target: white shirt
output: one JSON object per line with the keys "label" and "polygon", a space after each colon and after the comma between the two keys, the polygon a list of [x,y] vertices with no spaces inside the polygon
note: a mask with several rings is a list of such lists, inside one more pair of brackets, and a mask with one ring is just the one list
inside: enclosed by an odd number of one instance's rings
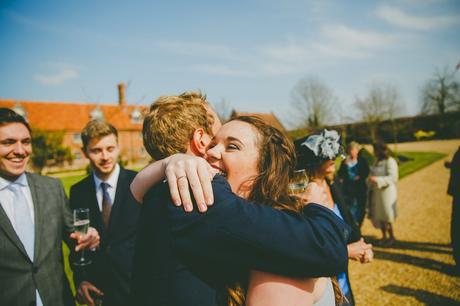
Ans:
{"label": "white shirt", "polygon": [[[14,214],[13,192],[6,187],[13,183],[17,183],[21,185],[21,190],[25,196],[29,210],[32,222],[35,226],[34,213],[34,206],[31,193],[30,188],[28,184],[27,178],[25,173],[20,176],[13,182],[7,180],[0,176],[0,195],[1,203],[2,207],[9,219],[15,231],[17,231],[17,227],[19,226],[19,220],[16,220],[15,213]],[[36,298],[37,306],[43,306],[43,303],[41,299],[37,288],[36,290]]]}
{"label": "white shirt", "polygon": [[118,179],[120,172],[120,167],[117,163],[114,170],[110,176],[108,180],[104,181],[99,178],[93,173],[94,183],[95,181],[96,196],[98,204],[100,211],[102,211],[102,207],[103,191],[101,185],[102,181],[108,184],[107,191],[109,195],[111,204],[113,205],[115,198],[116,191]]}
{"label": "white shirt", "polygon": [[27,180],[26,174],[24,173],[20,176],[13,182],[7,180],[0,176],[0,195],[1,203],[2,207],[9,219],[15,230],[16,231],[19,223],[15,216],[14,209],[13,196],[14,198],[13,192],[7,187],[13,183],[17,183],[22,186],[20,188],[25,196],[27,202],[28,208],[31,218],[33,224],[35,224],[34,215],[34,206],[30,189]]}

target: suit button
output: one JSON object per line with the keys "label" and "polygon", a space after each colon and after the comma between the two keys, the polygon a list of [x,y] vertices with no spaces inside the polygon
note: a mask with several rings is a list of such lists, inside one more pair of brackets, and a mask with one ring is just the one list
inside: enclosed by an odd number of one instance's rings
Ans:
{"label": "suit button", "polygon": [[38,272],[38,267],[37,266],[33,266],[32,272],[35,274]]}

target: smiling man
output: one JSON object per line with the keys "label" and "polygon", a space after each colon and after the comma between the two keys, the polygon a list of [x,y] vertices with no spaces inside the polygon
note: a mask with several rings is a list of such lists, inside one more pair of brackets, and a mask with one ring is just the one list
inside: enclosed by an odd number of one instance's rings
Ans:
{"label": "smiling man", "polygon": [[70,193],[70,204],[72,208],[90,208],[90,223],[96,227],[101,234],[101,247],[95,253],[93,263],[82,269],[77,269],[74,275],[77,288],[77,299],[81,302],[93,306],[95,296],[102,297],[106,306],[121,305],[126,305],[128,296],[131,271],[131,265],[139,212],[139,207],[130,192],[129,186],[137,172],[121,168],[118,163],[120,151],[118,143],[118,132],[111,124],[100,120],[93,120],[86,125],[82,132],[83,152],[90,162],[92,173],[72,187]]}
{"label": "smiling man", "polygon": [[99,237],[96,231],[91,228],[85,237],[73,233],[72,214],[66,202],[66,197],[61,183],[56,179],[25,172],[32,153],[32,143],[31,128],[25,119],[10,109],[0,107],[0,289],[0,305],[73,305],[74,303],[64,269],[62,257],[62,240],[71,245],[71,238],[80,239],[76,249],[97,247],[99,241]]}

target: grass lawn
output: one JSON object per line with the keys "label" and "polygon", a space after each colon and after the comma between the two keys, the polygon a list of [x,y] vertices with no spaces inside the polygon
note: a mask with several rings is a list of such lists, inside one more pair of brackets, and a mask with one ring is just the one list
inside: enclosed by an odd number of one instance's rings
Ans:
{"label": "grass lawn", "polygon": [[399,177],[402,178],[427,166],[440,159],[444,158],[447,154],[436,152],[401,152],[397,153],[409,159],[408,160],[400,163],[399,166]]}

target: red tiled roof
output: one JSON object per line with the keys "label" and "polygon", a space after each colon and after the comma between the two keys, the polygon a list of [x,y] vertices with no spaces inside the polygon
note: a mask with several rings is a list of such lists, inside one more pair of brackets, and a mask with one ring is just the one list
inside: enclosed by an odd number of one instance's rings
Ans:
{"label": "red tiled roof", "polygon": [[85,104],[54,102],[37,102],[14,100],[0,99],[0,107],[13,108],[19,106],[25,110],[25,115],[32,128],[41,130],[50,131],[64,130],[71,131],[81,131],[87,122],[91,119],[90,115],[92,111],[98,108],[103,112],[105,120],[115,126],[119,131],[128,130],[142,130],[142,123],[133,123],[131,120],[131,114],[136,108],[143,112],[146,107],[142,106],[125,105],[121,106],[117,104],[112,105],[108,104]]}
{"label": "red tiled roof", "polygon": [[232,114],[232,119],[233,117],[242,116],[254,116],[258,117],[267,123],[273,126],[282,131],[286,131],[281,123],[273,113],[249,113],[233,111]]}

